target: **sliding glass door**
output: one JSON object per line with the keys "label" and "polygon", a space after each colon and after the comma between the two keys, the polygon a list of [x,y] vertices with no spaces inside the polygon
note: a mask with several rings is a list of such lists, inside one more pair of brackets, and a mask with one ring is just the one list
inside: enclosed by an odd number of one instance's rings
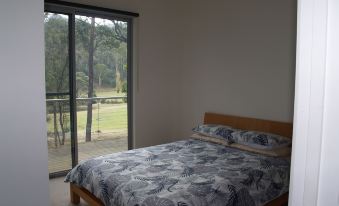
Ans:
{"label": "sliding glass door", "polygon": [[76,86],[77,124],[78,159],[81,160],[109,153],[121,151],[128,149],[127,140],[128,133],[127,114],[127,70],[127,22],[90,16],[75,15],[75,35],[76,65]]}
{"label": "sliding glass door", "polygon": [[104,15],[97,12],[92,14],[87,10],[83,12],[53,5],[46,8],[45,17],[45,64],[47,117],[46,121],[48,130],[47,137],[49,156],[49,172],[51,177],[63,175],[78,163],[79,161],[98,156],[126,150],[131,148],[131,101],[131,21],[127,19]]}

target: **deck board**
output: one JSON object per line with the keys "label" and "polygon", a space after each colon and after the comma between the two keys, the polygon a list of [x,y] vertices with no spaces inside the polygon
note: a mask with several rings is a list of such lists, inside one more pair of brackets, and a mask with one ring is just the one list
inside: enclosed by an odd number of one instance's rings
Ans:
{"label": "deck board", "polygon": [[[78,151],[79,161],[91,158],[102,155],[123,151],[127,150],[127,137],[119,135],[117,136],[112,136],[108,138],[93,141],[89,142],[82,142],[78,144]],[[60,145],[58,148],[49,148],[48,152],[49,154],[48,163],[48,167],[49,173],[52,173],[69,169],[71,169],[71,148],[70,144]]]}

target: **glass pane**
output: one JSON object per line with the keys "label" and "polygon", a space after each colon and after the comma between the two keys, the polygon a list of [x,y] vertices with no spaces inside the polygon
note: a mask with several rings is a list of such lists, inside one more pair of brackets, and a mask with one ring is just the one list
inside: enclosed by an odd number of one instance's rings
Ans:
{"label": "glass pane", "polygon": [[[45,29],[45,72],[46,90],[47,94],[54,93],[69,92],[69,67],[68,60],[69,62],[68,53],[68,16],[59,14],[49,13],[45,13],[45,19],[44,23]],[[56,95],[54,96],[48,95],[46,100],[47,116],[47,129],[48,127],[47,137],[49,157],[49,163],[48,168],[50,173],[53,173],[66,170],[71,169],[72,165],[70,130],[70,115],[69,98],[68,96]]]}
{"label": "glass pane", "polygon": [[77,121],[79,161],[88,158],[120,151],[127,150],[127,103],[126,99],[127,93],[127,23],[125,22],[77,15],[75,27],[76,33],[76,84],[77,106]]}
{"label": "glass pane", "polygon": [[49,163],[48,168],[50,173],[67,170],[72,167],[71,148],[71,135],[70,118],[70,114],[69,99],[58,97],[51,97],[46,100],[47,112],[47,135],[49,158]]}
{"label": "glass pane", "polygon": [[45,31],[45,70],[46,92],[48,93],[69,92],[69,55],[68,22],[68,16],[66,15],[51,13],[45,13],[45,19],[44,23]]}

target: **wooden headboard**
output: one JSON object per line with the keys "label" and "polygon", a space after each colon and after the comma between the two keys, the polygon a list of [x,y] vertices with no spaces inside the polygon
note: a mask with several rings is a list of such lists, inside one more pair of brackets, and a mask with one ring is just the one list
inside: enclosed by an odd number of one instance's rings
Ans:
{"label": "wooden headboard", "polygon": [[292,138],[293,127],[293,123],[280,122],[276,121],[264,120],[252,118],[242,117],[227,115],[211,113],[205,113],[204,118],[204,124],[213,124],[228,125],[237,129],[252,130],[266,132],[280,135]]}

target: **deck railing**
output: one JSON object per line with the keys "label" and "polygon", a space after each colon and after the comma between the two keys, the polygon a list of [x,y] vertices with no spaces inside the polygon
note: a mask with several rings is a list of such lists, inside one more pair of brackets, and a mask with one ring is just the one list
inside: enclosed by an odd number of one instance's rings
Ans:
{"label": "deck railing", "polygon": [[[109,97],[95,97],[87,98],[83,97],[79,98],[76,98],[76,100],[107,100],[109,99],[120,100],[120,99],[124,101],[125,100],[127,100],[127,97],[125,96],[113,96]],[[55,99],[46,99],[47,104],[48,103],[53,102],[66,102],[70,100],[68,99],[59,99],[53,98]]]}

